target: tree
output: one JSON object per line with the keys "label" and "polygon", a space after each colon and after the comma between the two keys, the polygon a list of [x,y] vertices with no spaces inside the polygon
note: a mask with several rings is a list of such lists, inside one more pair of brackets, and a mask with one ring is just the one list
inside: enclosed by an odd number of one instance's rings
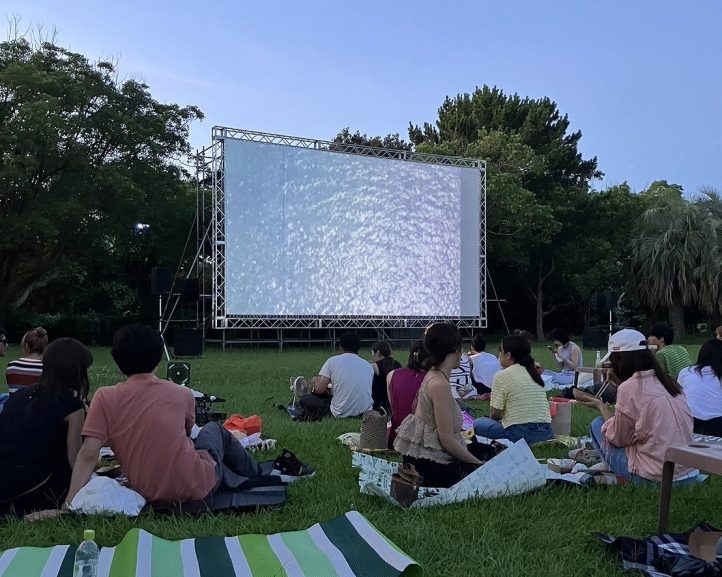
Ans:
{"label": "tree", "polygon": [[[90,63],[86,57],[50,43],[34,46],[22,38],[0,43],[0,225],[4,239],[0,246],[0,318],[8,308],[18,308],[34,290],[45,285],[68,266],[76,267],[93,257],[123,253],[133,241],[133,223],[148,223],[148,207],[165,207],[154,212],[159,217],[171,207],[173,199],[186,198],[186,176],[181,163],[189,155],[188,132],[190,122],[203,117],[198,107],[159,103],[150,96],[148,86],[134,80],[118,81],[113,64],[106,62]],[[151,222],[151,234],[162,233]]]}
{"label": "tree", "polygon": [[649,196],[653,206],[644,212],[631,243],[632,255],[633,284],[640,299],[654,310],[661,308],[668,309],[673,329],[678,336],[685,335],[685,305],[693,305],[709,313],[722,311],[722,297],[720,290],[722,279],[720,237],[722,222],[704,201],[693,203],[687,201],[679,193],[679,187],[671,186],[662,181],[654,183],[642,196]]}
{"label": "tree", "polygon": [[[582,132],[568,133],[569,119],[558,111],[556,104],[546,97],[538,100],[505,95],[500,89],[485,86],[473,92],[446,99],[438,111],[439,117],[434,126],[426,122],[422,127],[410,124],[409,136],[417,151],[466,156],[487,160],[487,204],[489,244],[488,265],[498,277],[508,277],[507,290],[514,291],[516,286],[525,286],[534,303],[537,336],[542,339],[545,317],[566,304],[562,298],[551,304],[547,289],[554,280],[559,290],[558,297],[567,290],[561,281],[572,264],[559,249],[585,238],[587,197],[590,180],[601,177],[595,158],[584,160],[577,148]],[[522,301],[522,295],[516,293],[515,300]]]}

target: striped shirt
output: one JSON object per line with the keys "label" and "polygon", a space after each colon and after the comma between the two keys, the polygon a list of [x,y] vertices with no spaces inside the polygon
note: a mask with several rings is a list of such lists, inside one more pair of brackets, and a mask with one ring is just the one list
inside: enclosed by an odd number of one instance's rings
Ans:
{"label": "striped shirt", "polygon": [[672,344],[659,349],[656,353],[656,359],[661,368],[673,378],[677,380],[679,374],[682,369],[693,364],[690,356],[687,350],[682,345]]}
{"label": "striped shirt", "polygon": [[39,382],[43,367],[43,359],[21,358],[9,362],[6,369],[6,380],[10,394],[18,390],[18,389],[31,386]]}
{"label": "striped shirt", "polygon": [[537,384],[531,377],[526,368],[518,364],[514,364],[498,372],[494,377],[491,395],[491,407],[502,412],[502,425],[506,428],[513,425],[529,423],[551,423],[551,418],[549,405],[544,388]]}

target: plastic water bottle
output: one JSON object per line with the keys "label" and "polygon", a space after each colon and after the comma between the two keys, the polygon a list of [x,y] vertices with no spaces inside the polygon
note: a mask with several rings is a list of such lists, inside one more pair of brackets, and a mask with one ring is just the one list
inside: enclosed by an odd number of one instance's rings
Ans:
{"label": "plastic water bottle", "polygon": [[598,349],[596,352],[595,363],[595,367],[597,368],[601,367],[601,357],[600,352]]}
{"label": "plastic water bottle", "polygon": [[99,549],[94,540],[95,536],[95,531],[91,529],[85,529],[83,536],[84,540],[77,548],[75,556],[73,577],[97,577],[97,571],[99,556]]}

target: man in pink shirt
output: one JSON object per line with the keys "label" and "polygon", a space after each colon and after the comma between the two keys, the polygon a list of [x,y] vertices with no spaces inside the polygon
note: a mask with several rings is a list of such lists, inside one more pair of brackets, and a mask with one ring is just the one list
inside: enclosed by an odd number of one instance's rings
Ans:
{"label": "man in pink shirt", "polygon": [[[665,451],[671,446],[687,444],[693,441],[693,418],[682,389],[656,362],[653,351],[642,333],[632,329],[624,329],[611,336],[609,340],[608,352],[603,361],[610,360],[613,372],[621,382],[617,392],[617,402],[613,414],[602,400],[591,395],[575,395],[580,403],[598,410],[601,414],[591,425],[592,438],[604,461],[614,473],[635,483],[661,482]],[[679,466],[675,470],[675,484],[695,481],[699,471]]]}
{"label": "man in pink shirt", "polygon": [[163,355],[163,341],[157,330],[138,325],[121,328],[114,336],[112,355],[119,368],[128,378],[119,384],[98,389],[94,394],[82,432],[84,441],[75,463],[67,503],[71,502],[77,491],[87,483],[97,463],[100,448],[107,445],[113,449],[131,487],[149,501],[166,501],[181,502],[202,499],[221,486],[232,489],[240,487],[247,479],[262,475],[259,466],[232,435],[217,423],[210,423],[202,429],[195,444],[189,436],[195,421],[195,402],[191,390],[157,377],[153,373]]}

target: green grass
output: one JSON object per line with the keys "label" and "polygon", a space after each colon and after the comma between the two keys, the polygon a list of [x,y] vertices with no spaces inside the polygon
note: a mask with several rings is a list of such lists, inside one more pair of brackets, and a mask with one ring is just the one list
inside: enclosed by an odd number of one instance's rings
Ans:
{"label": "green grass", "polygon": [[[595,530],[620,535],[647,535],[656,531],[658,491],[648,487],[613,487],[593,489],[546,487],[529,495],[471,502],[419,511],[407,511],[395,508],[380,499],[360,494],[350,452],[335,440],[339,434],[360,428],[360,420],[326,421],[319,423],[293,423],[273,405],[289,402],[288,379],[295,374],[314,375],[330,352],[316,349],[282,351],[238,349],[225,352],[210,349],[204,358],[191,360],[193,386],[228,399],[223,411],[262,415],[264,422],[263,436],[278,439],[279,447],[286,446],[318,469],[316,477],[290,486],[288,502],[280,509],[247,514],[205,515],[197,518],[144,515],[134,519],[116,517],[78,518],[70,516],[31,524],[19,520],[0,523],[0,549],[24,545],[44,546],[81,541],[83,527],[94,528],[100,545],[115,545],[131,527],[141,527],[164,538],[177,539],[194,536],[266,533],[301,529],[356,508],[400,547],[423,565],[427,576],[496,575],[622,575],[614,559],[589,533]],[[674,494],[672,502],[671,529],[685,530],[702,519],[722,526],[722,511],[717,506],[722,498],[722,482],[715,478],[701,486]],[[115,383],[119,378],[107,349],[94,348],[93,387]],[[595,414],[582,407],[573,408],[573,435],[583,435]],[[563,456],[565,449],[548,447],[536,452],[538,457]],[[550,356],[541,346],[534,350],[541,363],[549,364]],[[594,360],[594,351],[584,351],[588,363]],[[699,346],[691,345],[690,351],[695,359]],[[488,350],[495,351],[498,344],[492,343]],[[396,356],[405,361],[405,352]]]}

